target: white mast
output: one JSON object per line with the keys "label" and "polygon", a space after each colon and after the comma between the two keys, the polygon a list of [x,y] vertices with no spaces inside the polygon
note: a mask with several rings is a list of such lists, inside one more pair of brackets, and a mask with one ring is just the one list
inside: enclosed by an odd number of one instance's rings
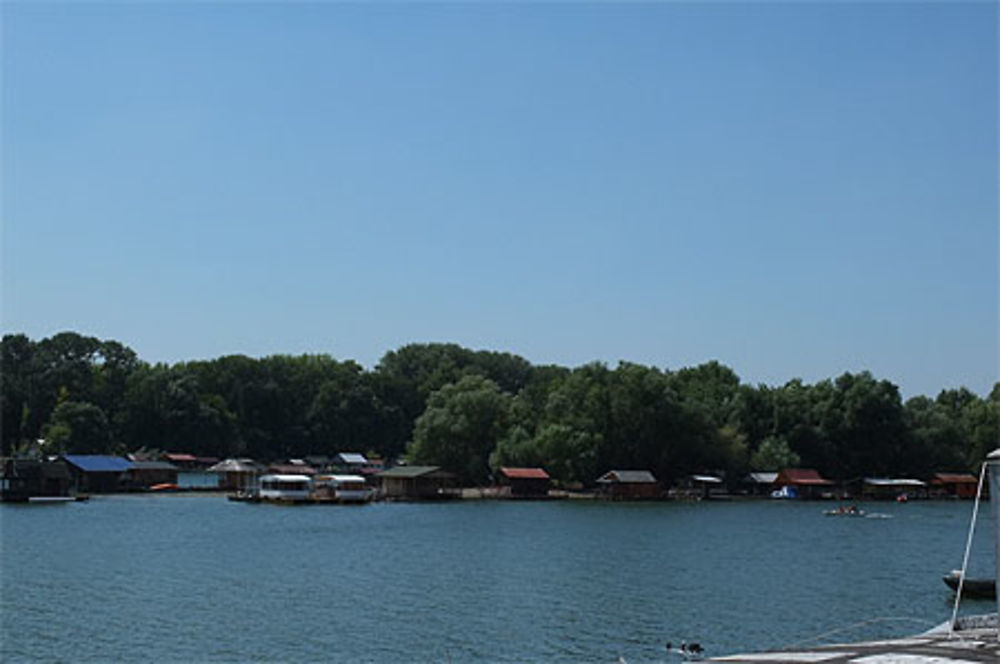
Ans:
{"label": "white mast", "polygon": [[[1000,447],[987,456],[987,463],[989,467],[990,483],[990,499],[994,521],[994,533],[996,556],[996,565],[995,582],[1000,583]],[[1000,593],[997,595],[998,620],[1000,620]],[[998,640],[1000,640],[1000,629],[998,629]]]}

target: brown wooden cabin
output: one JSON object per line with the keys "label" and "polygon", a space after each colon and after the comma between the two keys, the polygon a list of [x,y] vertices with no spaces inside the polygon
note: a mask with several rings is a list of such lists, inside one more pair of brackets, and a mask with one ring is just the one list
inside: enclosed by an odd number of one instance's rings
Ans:
{"label": "brown wooden cabin", "polygon": [[[930,482],[932,494],[937,497],[946,497],[962,499],[975,499],[978,485],[978,479],[970,473],[935,473]],[[984,495],[988,484],[984,483]]]}
{"label": "brown wooden cabin", "polygon": [[774,488],[780,490],[786,487],[793,488],[800,498],[819,498],[826,494],[831,492],[834,486],[834,482],[821,477],[817,470],[811,469],[785,469],[779,472],[774,482]]}
{"label": "brown wooden cabin", "polygon": [[503,494],[512,498],[547,498],[551,483],[551,478],[543,468],[518,468],[500,467],[497,481],[504,489]]}
{"label": "brown wooden cabin", "polygon": [[4,459],[0,479],[0,500],[7,502],[26,502],[33,497],[66,497],[70,495],[70,473],[64,461],[58,460],[49,461],[22,459]]}
{"label": "brown wooden cabin", "polygon": [[380,481],[383,496],[390,499],[438,499],[459,497],[456,476],[438,466],[397,466],[377,474]]}
{"label": "brown wooden cabin", "polygon": [[179,468],[171,463],[160,461],[132,461],[131,468],[125,473],[125,483],[128,488],[135,489],[145,489],[160,484],[177,484]]}
{"label": "brown wooden cabin", "polygon": [[645,500],[661,498],[663,493],[661,486],[652,473],[646,470],[613,470],[606,473],[596,480],[602,497],[612,500]]}

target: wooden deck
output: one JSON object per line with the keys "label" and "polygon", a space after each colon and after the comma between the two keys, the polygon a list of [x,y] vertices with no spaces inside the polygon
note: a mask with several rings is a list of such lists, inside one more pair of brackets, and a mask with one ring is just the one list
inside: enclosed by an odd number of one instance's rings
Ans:
{"label": "wooden deck", "polygon": [[1000,643],[995,619],[988,618],[956,631],[952,635],[941,629],[907,638],[825,646],[795,650],[733,655],[714,658],[707,661],[718,662],[743,662],[759,664],[792,664],[797,663],[840,664],[977,664],[984,663],[997,664],[1000,660]]}

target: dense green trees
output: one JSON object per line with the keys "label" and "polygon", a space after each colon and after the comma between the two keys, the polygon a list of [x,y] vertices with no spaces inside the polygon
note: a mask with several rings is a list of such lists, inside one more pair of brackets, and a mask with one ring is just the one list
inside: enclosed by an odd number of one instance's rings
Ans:
{"label": "dense green trees", "polygon": [[411,344],[386,354],[373,370],[324,355],[250,357],[228,356],[209,361],[150,365],[121,343],[67,332],[36,342],[21,334],[5,335],[0,346],[0,405],[3,455],[28,447],[45,437],[48,450],[71,452],[121,452],[141,448],[191,452],[203,456],[246,455],[265,460],[352,450],[447,466],[469,483],[487,482],[491,471],[502,465],[544,466],[559,481],[588,483],[609,468],[648,469],[667,481],[698,471],[722,471],[736,478],[748,469],[771,470],[801,463],[835,479],[886,474],[924,476],[936,470],[973,469],[997,443],[1000,426],[1000,383],[984,399],[963,388],[944,390],[934,398],[917,396],[903,403],[896,385],[863,371],[810,385],[796,379],[781,386],[745,385],[731,369],[715,361],[675,371],[624,363],[613,369],[597,362],[579,367],[535,366],[512,354],[469,350],[453,344]]}
{"label": "dense green trees", "polygon": [[458,473],[461,480],[468,484],[483,484],[488,482],[490,474],[488,463],[489,456],[506,430],[510,407],[510,396],[502,391],[495,382],[477,375],[466,375],[456,383],[449,383],[430,395],[426,409],[415,422],[413,443],[408,456],[416,463],[439,465],[449,468]]}

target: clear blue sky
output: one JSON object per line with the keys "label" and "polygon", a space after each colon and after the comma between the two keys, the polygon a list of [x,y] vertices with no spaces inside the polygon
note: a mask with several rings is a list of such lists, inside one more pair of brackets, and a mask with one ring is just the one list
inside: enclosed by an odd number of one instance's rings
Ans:
{"label": "clear blue sky", "polygon": [[984,395],[998,377],[998,252],[997,9],[995,3],[791,3],[767,4],[140,4],[4,4],[2,8],[2,329],[39,339],[67,329],[124,342],[149,361],[178,361],[230,354],[327,353],[372,367],[384,353],[410,342],[441,341],[519,354],[535,363],[633,362],[674,369],[717,358],[751,383],[781,384],[796,376],[810,382],[864,369],[897,383],[906,397],[964,385]]}

